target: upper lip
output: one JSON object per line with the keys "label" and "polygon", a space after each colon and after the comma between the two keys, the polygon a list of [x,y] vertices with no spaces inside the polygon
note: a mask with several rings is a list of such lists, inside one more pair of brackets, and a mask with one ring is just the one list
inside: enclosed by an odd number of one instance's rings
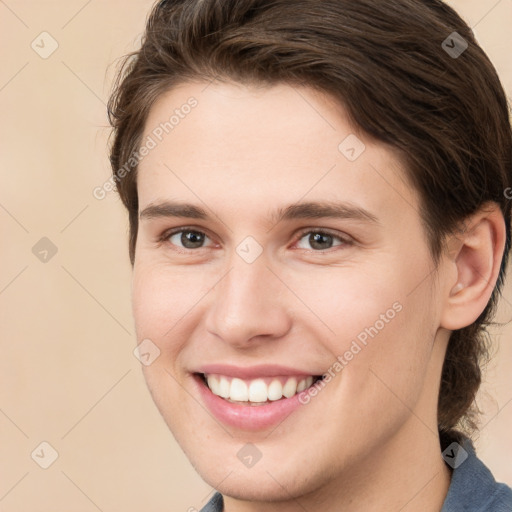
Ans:
{"label": "upper lip", "polygon": [[298,377],[303,376],[305,377],[319,375],[305,370],[278,365],[257,365],[248,367],[244,367],[218,363],[220,364],[206,364],[199,367],[194,373],[211,374],[215,374],[249,380],[261,377],[294,376]]}

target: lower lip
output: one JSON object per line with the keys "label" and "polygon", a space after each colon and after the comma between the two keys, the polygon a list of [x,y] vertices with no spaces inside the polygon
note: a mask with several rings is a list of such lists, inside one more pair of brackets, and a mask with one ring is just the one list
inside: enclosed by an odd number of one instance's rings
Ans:
{"label": "lower lip", "polygon": [[290,398],[285,398],[263,405],[241,405],[232,403],[212,393],[200,376],[193,376],[198,386],[199,391],[207,407],[218,420],[223,423],[239,429],[250,431],[259,431],[264,430],[279,424],[285,420],[289,415],[300,407],[299,393]]}

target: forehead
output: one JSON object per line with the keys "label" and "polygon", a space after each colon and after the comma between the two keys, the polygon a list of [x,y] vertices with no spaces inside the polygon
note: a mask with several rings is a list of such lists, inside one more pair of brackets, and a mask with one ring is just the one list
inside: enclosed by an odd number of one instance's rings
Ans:
{"label": "forehead", "polygon": [[408,214],[417,215],[417,195],[406,182],[403,168],[395,153],[389,148],[368,138],[350,123],[342,106],[331,97],[309,88],[281,84],[270,87],[249,87],[238,84],[206,83],[182,84],[161,96],[150,110],[142,139],[144,144],[150,140],[152,148],[139,164],[137,181],[140,207],[169,198],[206,203],[234,214],[242,208],[256,210],[257,206],[284,205],[301,200],[356,201],[361,207],[384,214],[407,208],[412,210]]}

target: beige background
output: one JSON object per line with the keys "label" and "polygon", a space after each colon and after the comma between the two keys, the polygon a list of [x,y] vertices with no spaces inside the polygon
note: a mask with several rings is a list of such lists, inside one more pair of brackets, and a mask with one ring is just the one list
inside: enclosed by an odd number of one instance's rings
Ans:
{"label": "beige background", "polygon": [[[1,148],[0,227],[3,239],[0,260],[1,383],[0,390],[0,512],[116,511],[185,511],[202,507],[212,489],[200,480],[178,447],[153,404],[144,383],[138,360],[132,355],[135,343],[130,301],[130,269],[127,251],[127,219],[119,201],[113,193],[100,202],[91,193],[109,177],[106,143],[109,132],[105,106],[116,59],[137,47],[151,1],[51,0],[0,0],[0,31],[3,47],[0,74]],[[512,485],[512,385],[512,324],[496,336],[498,355],[486,376],[488,394],[479,397],[487,416],[476,448],[498,479]],[[512,0],[459,0],[451,2],[474,29],[476,35],[498,70],[508,94],[512,98],[512,32]],[[48,237],[59,251],[43,263],[31,250],[42,237]],[[498,318],[508,322],[512,314],[512,286],[509,280]],[[50,450],[39,443],[48,442],[60,455],[47,470],[36,464],[50,461]],[[32,40],[39,53],[50,50],[52,41],[45,31],[59,44],[56,51],[44,60],[31,46]]]}

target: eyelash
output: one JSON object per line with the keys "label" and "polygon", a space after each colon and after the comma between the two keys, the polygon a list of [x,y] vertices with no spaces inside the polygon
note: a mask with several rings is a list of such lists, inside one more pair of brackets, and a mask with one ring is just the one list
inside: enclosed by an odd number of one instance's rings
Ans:
{"label": "eyelash", "polygon": [[[309,252],[320,253],[325,253],[337,247],[343,247],[353,245],[353,241],[347,237],[344,237],[338,234],[333,233],[328,230],[315,228],[308,228],[310,229],[305,229],[298,233],[295,239],[294,244],[298,242],[308,234],[318,234],[327,235],[341,242],[340,244],[324,250],[306,249],[301,249]],[[169,242],[170,237],[176,234],[186,232],[195,232],[211,239],[204,231],[191,227],[181,227],[166,231],[159,236],[158,241],[162,243]],[[170,244],[176,247],[178,252],[185,253],[205,248],[207,247],[200,247],[196,249],[183,248],[175,245],[176,244]]]}

